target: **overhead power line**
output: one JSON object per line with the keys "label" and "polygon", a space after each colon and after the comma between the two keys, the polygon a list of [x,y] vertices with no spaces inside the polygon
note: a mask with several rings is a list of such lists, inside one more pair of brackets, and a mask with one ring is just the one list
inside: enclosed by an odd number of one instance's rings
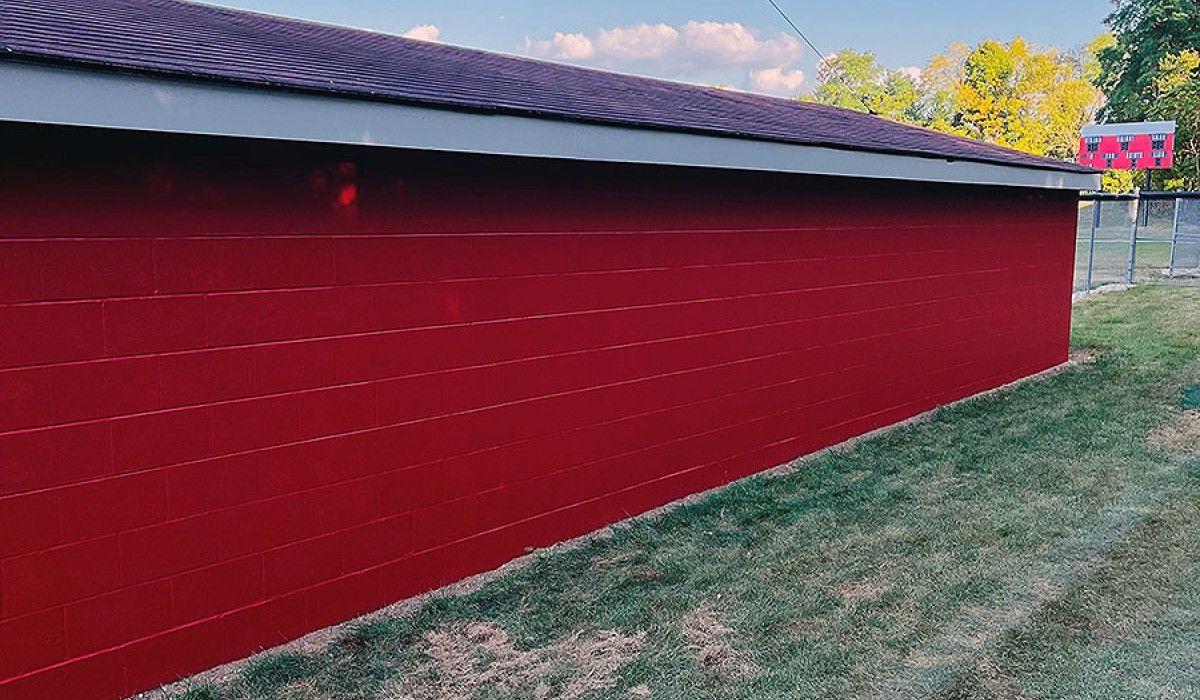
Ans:
{"label": "overhead power line", "polygon": [[817,55],[824,62],[825,56],[813,43],[797,25],[774,0],[766,0],[779,14],[795,32]]}

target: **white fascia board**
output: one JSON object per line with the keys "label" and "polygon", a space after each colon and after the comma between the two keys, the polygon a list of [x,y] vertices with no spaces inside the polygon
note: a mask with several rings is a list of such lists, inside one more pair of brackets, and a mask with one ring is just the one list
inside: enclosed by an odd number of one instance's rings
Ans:
{"label": "white fascia board", "polygon": [[246,138],[385,147],[446,152],[759,171],[901,180],[1079,190],[1099,188],[1100,175],[963,161],[868,152],[502,114],[473,112],[254,87],[128,74],[3,59],[0,63],[0,121]]}

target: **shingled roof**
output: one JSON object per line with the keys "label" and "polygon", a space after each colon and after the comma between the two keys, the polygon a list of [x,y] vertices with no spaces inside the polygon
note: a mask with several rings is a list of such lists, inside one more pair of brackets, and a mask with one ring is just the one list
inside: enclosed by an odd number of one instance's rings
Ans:
{"label": "shingled roof", "polygon": [[0,55],[28,61],[59,63],[397,103],[756,140],[1080,173],[1091,169],[828,106],[595,70],[377,33],[176,0],[4,0],[0,5]]}

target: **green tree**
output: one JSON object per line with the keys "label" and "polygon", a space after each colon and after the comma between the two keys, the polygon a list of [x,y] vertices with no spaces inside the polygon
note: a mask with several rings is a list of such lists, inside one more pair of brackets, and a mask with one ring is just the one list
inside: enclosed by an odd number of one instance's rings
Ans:
{"label": "green tree", "polygon": [[1195,0],[1116,0],[1116,10],[1105,20],[1115,35],[1115,43],[1099,53],[1100,73],[1097,84],[1109,98],[1101,116],[1107,121],[1138,121],[1149,117],[1156,97],[1155,81],[1163,60],[1188,50],[1200,48],[1200,3]]}
{"label": "green tree", "polygon": [[1021,117],[1025,102],[1018,92],[1021,81],[1018,75],[1018,61],[1024,59],[1026,51],[1025,42],[1013,43],[1012,49],[992,40],[985,40],[965,58],[962,81],[955,88],[955,113],[952,123],[956,130],[964,135],[1004,146],[1029,150],[1031,141],[1026,133],[1030,127]]}
{"label": "green tree", "polygon": [[894,70],[887,73],[884,83],[884,97],[877,114],[898,121],[910,123],[920,123],[924,121],[921,108],[922,92],[917,83],[907,74],[898,70]]}
{"label": "green tree", "polygon": [[949,45],[944,53],[934,56],[922,72],[921,83],[924,92],[921,103],[921,110],[929,127],[935,130],[951,133],[956,133],[953,123],[957,117],[957,107],[956,94],[958,86],[963,80],[965,62],[972,49],[966,43],[954,42]]}
{"label": "green tree", "polygon": [[916,81],[904,72],[883,67],[873,54],[845,49],[822,63],[817,90],[805,99],[894,119],[1033,153],[1065,159],[1074,158],[1081,127],[1092,120],[1104,97],[1092,83],[1101,70],[1096,54],[1116,40],[1105,35],[1075,53],[1034,47],[1018,37],[1007,43],[987,39],[973,48],[961,43],[951,44],[943,54],[933,57]]}
{"label": "green tree", "polygon": [[1130,193],[1136,188],[1142,186],[1142,180],[1138,171],[1128,170],[1107,170],[1102,173],[1101,191],[1108,193]]}
{"label": "green tree", "polygon": [[1075,53],[1073,57],[1077,64],[1079,73],[1082,78],[1094,84],[1099,82],[1103,73],[1103,68],[1100,58],[1100,54],[1117,45],[1117,38],[1111,33],[1104,33],[1096,37]]}
{"label": "green tree", "polygon": [[920,108],[921,92],[913,79],[899,71],[889,70],[882,66],[874,54],[844,50],[828,57],[819,67],[819,86],[812,95],[805,98],[820,103],[908,122],[921,121]]}
{"label": "green tree", "polygon": [[[1006,44],[991,40],[983,41],[963,58],[959,78],[946,97],[936,100],[942,113],[930,119],[936,128],[1032,153],[1066,159],[1074,157],[1081,127],[1092,119],[1100,102],[1100,94],[1085,76],[1086,60],[1054,49],[1039,50],[1018,37]],[[937,57],[929,64],[943,73],[953,73],[946,67],[947,57]]]}
{"label": "green tree", "polygon": [[1200,50],[1191,49],[1163,58],[1158,65],[1153,85],[1153,98],[1147,116],[1153,119],[1177,120],[1177,129],[1175,143],[1175,166],[1164,183],[1168,188],[1200,189]]}

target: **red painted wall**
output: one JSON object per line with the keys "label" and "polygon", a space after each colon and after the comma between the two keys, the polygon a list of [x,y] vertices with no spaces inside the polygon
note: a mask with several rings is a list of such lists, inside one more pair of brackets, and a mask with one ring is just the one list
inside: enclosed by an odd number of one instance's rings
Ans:
{"label": "red painted wall", "polygon": [[0,533],[0,698],[115,698],[233,659],[496,565],[544,546],[1059,363],[1066,358],[1076,209],[1073,195],[1015,190],[487,159],[7,127],[0,136],[17,147],[0,167]]}

